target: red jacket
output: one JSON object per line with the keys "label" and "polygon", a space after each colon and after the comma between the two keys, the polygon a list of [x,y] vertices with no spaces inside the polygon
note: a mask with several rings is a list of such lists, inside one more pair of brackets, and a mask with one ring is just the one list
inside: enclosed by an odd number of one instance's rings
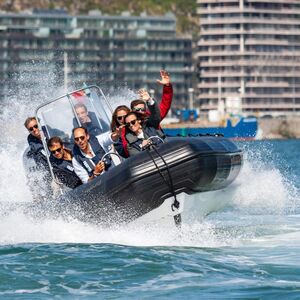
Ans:
{"label": "red jacket", "polygon": [[170,109],[172,101],[173,95],[173,88],[171,84],[168,86],[163,85],[163,92],[161,101],[160,106],[161,120],[163,120],[167,115]]}
{"label": "red jacket", "polygon": [[[163,92],[161,101],[159,107],[160,107],[160,111],[161,119],[162,120],[166,117],[170,109],[172,103],[173,93],[173,89],[172,84],[169,84],[169,86],[164,85],[163,88]],[[127,141],[125,136],[126,134],[126,129],[124,126],[122,129],[121,135],[122,143],[126,156],[129,157],[129,154],[127,148]]]}

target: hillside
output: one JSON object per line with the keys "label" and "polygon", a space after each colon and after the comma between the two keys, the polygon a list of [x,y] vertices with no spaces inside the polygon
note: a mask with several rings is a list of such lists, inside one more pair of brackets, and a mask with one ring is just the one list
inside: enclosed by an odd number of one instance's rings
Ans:
{"label": "hillside", "polygon": [[142,12],[145,12],[149,15],[163,15],[168,12],[174,13],[177,17],[177,30],[181,33],[188,33],[197,34],[198,29],[196,13],[196,0],[134,0],[136,1],[128,0],[85,0],[81,1],[67,0],[0,0],[0,10],[11,12],[19,12],[28,9],[50,9],[59,8],[66,9],[71,14],[84,14],[91,10],[98,9],[104,14],[117,15],[124,11],[128,11],[134,15],[138,15]]}

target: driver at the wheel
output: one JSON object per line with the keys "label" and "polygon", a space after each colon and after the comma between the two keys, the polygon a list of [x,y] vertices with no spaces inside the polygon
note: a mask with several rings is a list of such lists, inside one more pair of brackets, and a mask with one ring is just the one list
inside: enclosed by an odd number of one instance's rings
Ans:
{"label": "driver at the wheel", "polygon": [[149,126],[141,114],[135,112],[131,112],[126,115],[125,119],[126,131],[127,149],[130,156],[136,155],[141,151],[145,150],[145,148],[149,145],[151,137],[160,137],[158,138],[153,138],[152,141],[155,145],[161,143],[161,139],[165,139],[165,136],[161,130],[154,128],[156,127]]}
{"label": "driver at the wheel", "polygon": [[78,127],[73,129],[73,134],[75,145],[73,151],[74,156],[72,162],[75,172],[82,182],[86,183],[91,180],[100,175],[106,170],[110,168],[113,163],[112,163],[111,159],[107,157],[102,162],[102,157],[107,153],[111,151],[111,144],[119,138],[119,132],[117,131],[113,133],[107,132],[102,134],[95,137],[89,135],[86,128],[82,127]]}

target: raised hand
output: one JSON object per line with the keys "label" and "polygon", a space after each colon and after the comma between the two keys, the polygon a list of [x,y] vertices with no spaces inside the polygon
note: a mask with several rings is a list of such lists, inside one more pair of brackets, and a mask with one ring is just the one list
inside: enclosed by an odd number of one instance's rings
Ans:
{"label": "raised hand", "polygon": [[150,97],[151,98],[147,90],[145,89],[140,89],[138,92],[140,100],[142,100],[146,102],[149,101]]}
{"label": "raised hand", "polygon": [[157,80],[158,83],[162,85],[166,85],[166,86],[170,85],[170,75],[167,71],[163,70],[160,70],[160,72],[161,80]]}
{"label": "raised hand", "polygon": [[121,135],[123,127],[125,127],[125,125],[123,124],[116,128],[114,132],[112,132],[111,137],[113,141],[117,141]]}

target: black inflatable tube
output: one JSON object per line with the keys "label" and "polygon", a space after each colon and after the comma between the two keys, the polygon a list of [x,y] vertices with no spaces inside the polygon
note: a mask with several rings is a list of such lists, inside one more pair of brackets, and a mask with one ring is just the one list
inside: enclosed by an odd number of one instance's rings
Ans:
{"label": "black inflatable tube", "polygon": [[[168,166],[174,186],[174,190],[176,194],[183,192],[189,194],[226,188],[237,176],[242,165],[243,158],[242,153],[233,142],[221,137],[201,137],[199,138],[171,138],[157,149],[159,156],[154,150],[150,150],[151,156],[146,150],[131,158],[90,182],[75,189],[60,199],[60,203],[63,204],[64,209],[68,209],[87,218],[91,218],[97,222],[112,223],[128,222],[160,206],[166,198],[173,196],[168,183],[168,175],[167,168],[160,156],[164,158]],[[160,175],[164,175],[165,181]],[[156,165],[160,168],[158,172]],[[155,159],[156,166],[152,159]]]}

